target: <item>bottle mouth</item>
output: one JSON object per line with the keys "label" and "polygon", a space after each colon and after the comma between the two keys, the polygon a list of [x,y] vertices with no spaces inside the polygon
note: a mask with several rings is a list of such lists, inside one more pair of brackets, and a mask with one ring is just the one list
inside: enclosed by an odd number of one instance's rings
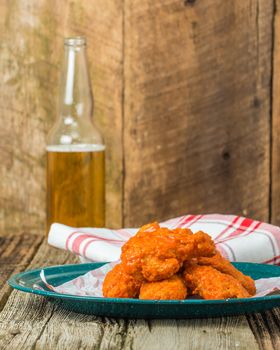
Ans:
{"label": "bottle mouth", "polygon": [[69,37],[64,39],[64,45],[66,46],[77,47],[86,46],[86,38],[81,36],[76,36],[78,37]]}

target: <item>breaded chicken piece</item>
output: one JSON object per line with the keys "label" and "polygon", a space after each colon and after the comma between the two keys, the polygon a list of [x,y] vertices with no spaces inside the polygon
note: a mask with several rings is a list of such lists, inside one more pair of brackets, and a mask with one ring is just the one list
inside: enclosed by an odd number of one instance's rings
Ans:
{"label": "breaded chicken piece", "polygon": [[221,272],[230,275],[239,281],[242,285],[249,293],[251,296],[256,294],[256,289],[254,280],[250,277],[245,275],[234,267],[233,265],[218,252],[213,256],[211,257],[199,257],[196,262],[200,265],[204,265],[211,266]]}
{"label": "breaded chicken piece", "polygon": [[177,273],[182,266],[183,262],[194,257],[205,256],[212,256],[216,252],[214,243],[209,235],[200,231],[192,235],[192,230],[179,228],[172,230],[166,228],[162,228],[156,223],[152,223],[141,228],[136,235],[126,242],[122,249],[121,259],[129,274],[140,273],[147,280],[151,282],[166,279]]}
{"label": "breaded chicken piece", "polygon": [[191,293],[195,295],[199,295],[205,299],[217,299],[240,298],[244,298],[251,297],[247,290],[243,287],[241,283],[233,277],[229,275],[223,273],[209,266],[202,266],[194,264],[186,264],[185,269],[182,275],[188,289]]}
{"label": "breaded chicken piece", "polygon": [[156,282],[144,282],[141,287],[140,292],[139,299],[160,300],[182,300],[186,298],[187,294],[187,289],[181,277],[176,274],[168,279]]}
{"label": "breaded chicken piece", "polygon": [[178,272],[182,265],[180,261],[178,259],[174,258],[159,258],[156,256],[147,256],[142,259],[144,260],[143,261],[141,267],[141,273],[146,280],[151,281],[159,281],[168,278],[172,276]]}
{"label": "breaded chicken piece", "polygon": [[105,278],[103,285],[103,297],[122,298],[134,298],[138,297],[141,285],[143,280],[134,276],[132,276],[127,273],[123,264],[117,264],[112,270],[108,272]]}

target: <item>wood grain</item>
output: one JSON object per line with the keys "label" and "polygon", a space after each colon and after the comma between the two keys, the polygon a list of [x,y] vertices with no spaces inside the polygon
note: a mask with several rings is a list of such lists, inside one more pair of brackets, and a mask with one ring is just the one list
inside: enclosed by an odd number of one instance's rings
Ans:
{"label": "wood grain", "polygon": [[208,349],[244,349],[244,350],[256,348],[257,344],[255,339],[249,327],[245,317],[230,317],[226,318],[191,320],[154,320],[149,322],[147,328],[147,321],[137,321],[133,327],[132,331],[133,335],[135,349],[155,349],[159,350],[164,348],[171,349],[171,348],[188,349],[192,350],[197,349],[205,350]]}
{"label": "wood grain", "polygon": [[276,308],[272,310],[262,313],[258,313],[247,317],[249,323],[257,341],[260,348],[265,350],[269,350],[273,349],[278,350],[280,347],[280,308]]}
{"label": "wood grain", "polygon": [[280,72],[280,5],[280,1],[276,0],[275,3],[274,28],[274,36],[273,59],[273,79],[272,86],[272,122],[272,156],[271,163],[272,161],[271,172],[271,221],[273,224],[280,225],[280,156],[280,78],[279,80]]}
{"label": "wood grain", "polygon": [[[0,349],[28,349],[32,348],[41,349],[75,349],[79,348],[88,349],[121,349],[126,337],[126,321],[121,320],[117,321],[109,319],[103,319],[74,313],[60,308],[58,304],[52,303],[41,297],[20,292],[14,291],[9,298],[5,306],[0,314]],[[77,258],[67,252],[59,251],[48,246],[44,242],[28,268],[36,268],[44,266],[77,262]]]}
{"label": "wood grain", "polygon": [[70,35],[86,35],[88,40],[88,52],[95,97],[95,120],[104,135],[107,146],[107,214],[109,226],[120,226],[122,219],[121,212],[122,190],[122,56],[122,0],[98,0],[90,2],[85,0],[46,0],[32,1],[0,1],[1,21],[0,38],[1,42],[0,69],[1,78],[0,87],[0,109],[2,125],[0,132],[0,156],[1,160],[0,173],[0,232],[19,232],[23,230],[33,233],[43,233],[45,225],[45,151],[46,135],[56,117],[56,100],[63,46],[63,37]]}
{"label": "wood grain", "polygon": [[11,275],[22,271],[26,268],[32,259],[42,241],[42,238],[31,234],[23,234],[19,236],[10,235],[0,236],[0,310],[1,310],[11,292],[11,289],[6,282]]}
{"label": "wood grain", "polygon": [[243,0],[232,1],[214,0],[193,2],[172,0],[155,1],[149,0],[127,0],[125,8],[125,60],[124,64],[125,84],[124,134],[125,154],[125,185],[124,218],[125,225],[139,225],[151,220],[160,220],[186,213],[204,213],[215,212],[241,214],[265,221],[269,218],[270,146],[270,97],[273,1],[261,0],[257,1]]}

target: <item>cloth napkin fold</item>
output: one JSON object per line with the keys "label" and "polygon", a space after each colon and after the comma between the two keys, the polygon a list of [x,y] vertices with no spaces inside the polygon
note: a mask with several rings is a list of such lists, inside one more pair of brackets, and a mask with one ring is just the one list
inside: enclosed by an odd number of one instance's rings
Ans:
{"label": "cloth napkin fold", "polygon": [[[280,228],[269,224],[238,216],[230,215],[211,214],[209,215],[188,215],[179,217],[160,223],[161,226],[171,228],[189,228],[194,232],[201,230],[207,233],[211,236],[222,255],[231,261],[263,263],[280,265]],[[84,259],[83,261],[110,262],[119,260],[122,246],[126,241],[136,233],[138,229],[132,228],[114,230],[103,228],[73,228],[60,224],[55,223],[51,227],[48,237],[48,243],[53,246],[62,249],[68,250],[78,255]]]}

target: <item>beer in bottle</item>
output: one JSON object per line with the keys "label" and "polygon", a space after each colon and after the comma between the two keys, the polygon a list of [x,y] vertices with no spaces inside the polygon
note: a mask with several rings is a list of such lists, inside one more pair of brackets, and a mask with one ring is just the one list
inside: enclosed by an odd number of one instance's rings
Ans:
{"label": "beer in bottle", "polygon": [[75,227],[101,227],[105,225],[105,205],[104,201],[105,183],[105,146],[101,135],[93,123],[92,119],[93,111],[93,100],[86,54],[86,40],[82,37],[65,38],[64,45],[64,61],[61,82],[58,117],[48,136],[47,143],[47,232],[52,223],[56,222]]}

